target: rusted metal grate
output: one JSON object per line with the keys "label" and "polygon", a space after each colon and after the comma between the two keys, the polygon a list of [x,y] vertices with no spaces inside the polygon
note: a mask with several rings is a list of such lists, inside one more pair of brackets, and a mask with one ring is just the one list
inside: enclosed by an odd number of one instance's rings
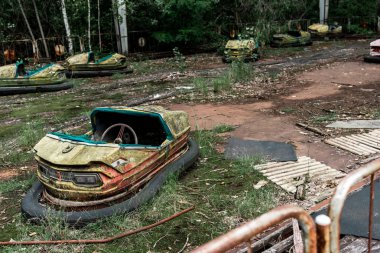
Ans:
{"label": "rusted metal grate", "polygon": [[336,138],[330,139],[325,140],[325,142],[331,145],[335,146],[353,153],[359,155],[368,156],[373,154],[380,153],[380,130],[375,130],[368,133],[360,134],[356,134],[343,137]]}
{"label": "rusted metal grate", "polygon": [[331,195],[340,178],[344,177],[347,174],[336,170],[311,158],[304,156],[298,158],[298,162],[271,162],[261,165],[254,166],[256,169],[263,173],[263,175],[290,193],[296,193],[297,187],[304,186],[306,194],[305,198],[314,202],[318,202]]}

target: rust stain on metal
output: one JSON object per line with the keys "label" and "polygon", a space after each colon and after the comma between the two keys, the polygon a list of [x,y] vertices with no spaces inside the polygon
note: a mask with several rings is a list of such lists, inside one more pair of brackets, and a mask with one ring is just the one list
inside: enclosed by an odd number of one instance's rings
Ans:
{"label": "rust stain on metal", "polygon": [[315,220],[316,224],[317,234],[317,252],[320,253],[330,253],[330,231],[331,219],[327,216],[323,214],[318,216],[317,216]]}
{"label": "rust stain on metal", "polygon": [[264,231],[274,225],[291,218],[297,219],[300,224],[305,236],[304,237],[305,253],[316,253],[316,230],[314,222],[311,216],[306,211],[299,207],[290,205],[278,207],[239,227],[193,250],[192,253],[211,253],[224,252],[235,247],[236,246],[249,240],[254,236]]}
{"label": "rust stain on metal", "polygon": [[373,216],[374,198],[374,174],[371,175],[370,193],[370,198],[369,215],[369,228],[368,245],[368,253],[372,252],[371,251],[372,238],[373,230]]}

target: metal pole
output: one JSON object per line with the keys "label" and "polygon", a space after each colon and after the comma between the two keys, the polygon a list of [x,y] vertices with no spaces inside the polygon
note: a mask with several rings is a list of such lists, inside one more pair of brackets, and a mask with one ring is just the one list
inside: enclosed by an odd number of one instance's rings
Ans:
{"label": "metal pole", "polygon": [[370,194],[370,198],[369,215],[369,229],[368,246],[368,253],[371,253],[372,236],[373,228],[373,216],[374,198],[374,174],[372,174],[371,177]]}
{"label": "metal pole", "polygon": [[330,251],[330,229],[331,219],[327,216],[323,214],[322,215],[318,215],[315,220],[316,224],[317,236],[317,252],[320,253],[329,253]]}

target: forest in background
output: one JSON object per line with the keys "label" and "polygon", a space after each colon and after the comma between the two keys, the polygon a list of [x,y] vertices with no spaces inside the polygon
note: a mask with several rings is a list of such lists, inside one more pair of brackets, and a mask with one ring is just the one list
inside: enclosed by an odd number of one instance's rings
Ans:
{"label": "forest in background", "polygon": [[[268,26],[283,25],[287,20],[302,19],[313,19],[318,22],[319,12],[319,0],[313,0],[181,0],[125,0],[129,32],[139,31],[148,32],[155,42],[164,45],[194,46],[214,43],[227,35],[230,25],[249,24],[253,25],[259,33],[270,33]],[[68,23],[72,36],[88,36],[88,34],[105,34],[105,46],[113,41],[107,41],[107,35],[114,34],[114,11],[116,7],[111,0],[56,0],[50,1],[34,0],[30,1],[22,0],[5,0],[0,2],[0,7],[3,11],[0,17],[0,41],[9,41],[28,38],[32,36],[26,24],[22,12],[24,12],[34,37],[41,38],[43,32],[45,37],[59,37],[66,36],[64,21],[62,13],[62,4],[65,5]],[[376,17],[376,0],[330,0],[330,9],[329,17],[334,18],[361,17]],[[97,43],[94,39],[95,50]],[[38,17],[40,21],[40,28],[38,22]]]}

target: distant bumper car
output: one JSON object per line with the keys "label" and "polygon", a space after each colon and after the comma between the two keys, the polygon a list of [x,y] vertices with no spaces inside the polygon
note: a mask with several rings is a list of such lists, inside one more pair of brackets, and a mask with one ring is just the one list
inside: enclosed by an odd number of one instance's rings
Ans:
{"label": "distant bumper car", "polygon": [[342,35],[342,26],[339,25],[335,23],[334,25],[316,24],[310,25],[308,28],[308,32],[310,32],[312,36],[338,36]]}
{"label": "distant bumper car", "polygon": [[364,61],[370,63],[380,63],[380,39],[375,41],[374,41],[370,43],[370,54],[365,56],[364,57]]}
{"label": "distant bumper car", "polygon": [[124,74],[134,72],[127,62],[126,56],[117,53],[111,54],[102,58],[96,61],[94,55],[93,51],[88,53],[84,53],[72,56],[66,59],[64,65],[66,68],[66,76],[71,78],[74,77],[86,77],[105,76],[109,76],[118,73]]}
{"label": "distant bumper car", "polygon": [[271,44],[272,47],[290,47],[303,46],[307,46],[312,44],[311,36],[309,32],[301,31],[289,31],[285,34],[277,34],[273,35],[272,41]]}
{"label": "distant bumper car", "polygon": [[196,161],[199,152],[198,145],[189,138],[190,129],[187,113],[180,111],[168,111],[161,107],[149,106],[135,107],[96,108],[91,114],[92,131],[83,135],[77,136],[60,133],[49,133],[34,146],[35,156],[38,166],[37,174],[38,180],[28,192],[22,202],[22,212],[27,218],[38,220],[44,219],[49,215],[58,216],[70,224],[79,225],[93,221],[97,219],[127,212],[135,209],[153,197],[157,192],[170,174],[180,172],[188,168]]}
{"label": "distant bumper car", "polygon": [[228,63],[233,61],[234,60],[241,60],[246,62],[251,61],[255,61],[259,59],[260,57],[258,50],[259,48],[258,43],[253,39],[232,39],[234,40],[229,40],[226,44],[223,59],[222,57],[223,62],[227,62]]}
{"label": "distant bumper car", "polygon": [[50,64],[43,67],[39,69],[32,71],[25,71],[24,63],[21,61],[14,64],[2,66],[0,68],[0,95],[7,95],[27,93],[40,92],[45,92],[62,90],[71,88],[72,84],[68,83],[64,73],[62,72],[64,69],[63,67],[57,64]]}

